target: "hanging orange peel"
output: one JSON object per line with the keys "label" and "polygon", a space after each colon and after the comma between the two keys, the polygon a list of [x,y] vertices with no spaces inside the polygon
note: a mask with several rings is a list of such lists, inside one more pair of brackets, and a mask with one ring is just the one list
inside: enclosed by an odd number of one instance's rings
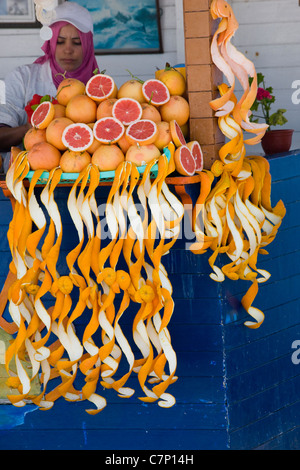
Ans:
{"label": "hanging orange peel", "polygon": [[[8,233],[8,238],[12,256],[11,269],[17,277],[9,292],[9,311],[18,328],[17,335],[5,354],[9,385],[20,392],[8,397],[15,406],[23,406],[29,398],[42,409],[49,409],[60,396],[69,401],[88,400],[95,407],[86,411],[93,415],[106,407],[106,399],[96,392],[100,382],[104,388],[112,388],[122,397],[130,397],[135,390],[125,385],[132,372],[136,373],[144,396],[139,399],[148,402],[157,401],[162,408],[172,406],[176,399],[165,390],[177,379],[175,375],[177,362],[168,328],[173,311],[172,287],[161,259],[177,240],[184,212],[183,205],[169,189],[164,179],[173,171],[174,144],[167,146],[171,156],[170,162],[164,154],[147,165],[141,178],[135,164],[125,162],[117,168],[106,205],[105,219],[109,232],[109,242],[102,247],[100,217],[94,193],[101,180],[99,170],[92,164],[82,171],[70,189],[67,206],[78,236],[78,244],[66,255],[66,264],[69,272],[62,275],[58,272],[58,263],[63,235],[63,225],[54,195],[62,173],[59,167],[52,170],[38,200],[35,189],[43,171],[35,171],[27,191],[24,182],[29,170],[26,152],[21,152],[10,167],[7,176],[7,185],[16,201],[15,209]],[[142,357],[136,357],[121,327],[121,320],[132,303],[140,306],[132,323],[132,337]],[[76,321],[86,310],[91,312],[81,337],[76,330]],[[42,392],[37,396],[31,395],[31,383],[39,373]],[[122,377],[114,378],[123,356],[129,368]],[[75,390],[76,377],[79,371],[85,378],[85,383],[81,390]],[[45,295],[50,293],[54,300],[48,309],[45,305]],[[49,391],[49,384],[53,378],[60,379],[59,385]],[[31,364],[31,373],[21,365],[25,356]],[[77,289],[78,299],[74,305],[71,294]],[[157,175],[154,179],[151,171],[154,165],[158,166]],[[115,301],[119,295],[122,300],[117,311]],[[100,330],[101,344],[93,338]],[[122,257],[126,267],[118,267]],[[17,372],[13,373],[12,360]],[[137,210],[137,200],[142,211]]]}
{"label": "hanging orange peel", "polygon": [[[249,121],[250,109],[255,99],[257,91],[257,83],[256,72],[253,64],[234,48],[230,41],[239,26],[231,8],[225,0],[213,0],[211,4],[211,14],[214,19],[220,18],[221,20],[212,40],[211,51],[213,61],[228,80],[229,85],[223,84],[219,87],[220,97],[210,103],[218,119],[219,128],[229,141],[219,150],[219,159],[214,162],[210,171],[202,171],[201,176],[201,191],[193,212],[193,228],[197,240],[190,248],[195,253],[203,253],[209,248],[214,250],[208,261],[213,271],[210,277],[217,282],[222,282],[227,277],[232,280],[241,279],[251,281],[252,285],[241,301],[243,306],[255,321],[246,321],[245,325],[251,328],[258,328],[264,320],[263,311],[251,306],[258,292],[258,284],[269,279],[270,273],[257,267],[257,258],[259,253],[267,253],[265,247],[274,240],[285,213],[285,207],[281,200],[273,209],[271,205],[271,178],[268,161],[260,156],[246,156],[245,144],[256,144],[264,134],[268,126],[264,124],[254,124]],[[244,93],[238,102],[234,93],[236,76],[242,86]],[[221,268],[215,264],[219,254],[225,254],[232,260]],[[243,130],[255,134],[253,138],[244,141]],[[249,88],[249,76],[254,78]]]}
{"label": "hanging orange peel", "polygon": [[[212,0],[211,7],[211,14],[213,19],[221,19],[217,29],[213,37],[211,47],[211,52],[212,60],[224,75],[228,82],[229,87],[221,97],[211,102],[212,109],[216,112],[216,116],[228,115],[232,112],[233,117],[235,121],[240,127],[248,132],[257,135],[247,140],[244,143],[254,145],[260,141],[268,127],[266,123],[260,124],[250,122],[249,118],[251,114],[250,109],[256,97],[257,91],[257,76],[254,64],[235,48],[231,42],[230,42],[239,26],[234,14],[232,7],[224,0]],[[244,93],[237,104],[234,95],[236,81],[236,77],[241,85]],[[251,85],[249,85],[249,76],[253,79]]]}

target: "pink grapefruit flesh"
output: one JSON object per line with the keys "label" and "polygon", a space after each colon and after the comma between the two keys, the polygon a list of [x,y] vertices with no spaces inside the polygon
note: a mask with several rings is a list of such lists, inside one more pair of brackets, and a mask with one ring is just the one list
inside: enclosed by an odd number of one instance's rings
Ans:
{"label": "pink grapefruit flesh", "polygon": [[107,98],[108,98],[113,94],[115,87],[115,83],[112,77],[108,75],[102,74],[97,74],[90,78],[86,85],[86,94],[91,98],[98,102],[102,101]]}
{"label": "pink grapefruit flesh", "polygon": [[31,125],[36,128],[41,129],[45,129],[54,117],[55,111],[54,105],[49,101],[45,101],[38,105],[38,106],[33,113],[31,117]]}
{"label": "pink grapefruit flesh", "polygon": [[127,126],[136,121],[141,119],[142,113],[142,108],[140,103],[136,100],[132,98],[125,98],[125,97],[117,100],[114,104],[112,110],[112,115],[119,120],[126,126]]}
{"label": "pink grapefruit flesh", "polygon": [[87,149],[91,145],[93,141],[93,132],[91,128],[87,124],[81,123],[75,123],[66,127],[63,132],[62,137],[62,141],[66,148],[75,151],[83,151]]}
{"label": "pink grapefruit flesh", "polygon": [[142,91],[146,101],[156,106],[160,106],[168,102],[170,98],[170,94],[168,89],[164,83],[159,80],[155,79],[149,79],[144,82],[142,87]]}
{"label": "pink grapefruit flesh", "polygon": [[186,141],[181,129],[179,125],[176,120],[172,120],[171,122],[170,120],[170,131],[174,145],[177,147],[179,147],[182,145],[186,145]]}
{"label": "pink grapefruit flesh", "polygon": [[190,141],[192,142],[188,142],[187,145],[190,150],[195,161],[196,165],[195,171],[199,172],[203,170],[203,153],[200,145],[198,141]]}
{"label": "pink grapefruit flesh", "polygon": [[193,176],[195,172],[196,166],[195,160],[190,150],[186,145],[182,145],[182,146],[176,149],[174,155],[174,160],[176,169],[179,174],[186,176]]}
{"label": "pink grapefruit flesh", "polygon": [[132,143],[138,143],[142,145],[152,144],[156,140],[158,133],[158,131],[156,123],[150,120],[142,119],[135,122],[128,126],[126,130],[126,138]]}
{"label": "pink grapefruit flesh", "polygon": [[123,135],[125,131],[125,128],[121,121],[114,117],[105,117],[98,120],[95,124],[93,128],[93,132],[96,140],[102,143],[114,143],[118,141]]}

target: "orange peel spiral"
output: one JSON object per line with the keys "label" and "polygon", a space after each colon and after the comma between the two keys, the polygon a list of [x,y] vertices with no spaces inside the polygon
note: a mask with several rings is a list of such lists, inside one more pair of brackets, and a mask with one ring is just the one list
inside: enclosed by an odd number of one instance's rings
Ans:
{"label": "orange peel spiral", "polygon": [[[87,413],[96,414],[106,406],[106,399],[97,393],[97,386],[115,389],[120,396],[128,399],[135,391],[125,384],[134,371],[146,396],[140,400],[157,401],[163,407],[174,405],[175,399],[165,391],[175,379],[176,357],[167,328],[173,312],[172,289],[161,261],[162,257],[176,241],[184,213],[182,204],[169,190],[165,182],[167,175],[173,170],[172,161],[164,155],[148,164],[141,178],[136,166],[128,162],[120,165],[116,171],[106,205],[106,220],[111,237],[106,246],[101,239],[100,218],[94,192],[99,184],[99,171],[92,163],[80,173],[70,190],[67,206],[78,237],[77,245],[66,254],[67,274],[59,272],[58,264],[64,232],[59,209],[55,200],[55,191],[61,176],[60,167],[52,170],[38,200],[35,188],[43,171],[36,170],[27,191],[23,183],[29,169],[25,151],[16,158],[7,175],[7,183],[16,201],[15,209],[8,236],[12,257],[11,265],[18,278],[9,290],[9,311],[18,329],[16,337],[6,354],[6,364],[10,385],[18,390],[19,394],[8,397],[17,406],[23,406],[29,398],[42,409],[50,409],[60,396],[69,401],[86,400],[94,405]],[[135,356],[122,330],[121,321],[132,303],[141,306],[133,321],[133,338],[141,354],[140,358]],[[76,321],[86,310],[91,312],[81,338],[76,333]],[[37,396],[31,396],[31,382],[40,373],[41,393]],[[128,370],[122,377],[114,378],[122,359],[128,362]],[[75,388],[78,370],[85,376],[85,383],[80,391]],[[31,365],[31,375],[21,364],[25,353]],[[50,292],[54,300],[49,308],[45,308],[45,297]],[[151,170],[154,164],[158,165],[158,175],[151,181]],[[60,378],[61,383],[52,389],[51,384],[54,378]],[[16,364],[17,378],[11,371],[11,360]],[[142,205],[143,214],[138,213],[135,198]],[[95,333],[101,332],[101,345],[95,339]],[[76,303],[71,296],[76,289],[79,295]],[[173,155],[175,146],[170,142],[168,151]],[[117,311],[114,303],[119,296],[121,300]],[[153,385],[152,390],[146,383],[148,377]],[[127,267],[119,266],[121,256]],[[169,364],[169,376],[163,369]],[[158,242],[153,236],[159,232]]]}
{"label": "orange peel spiral", "polygon": [[[246,321],[245,325],[250,328],[258,328],[264,320],[264,313],[252,305],[258,292],[258,284],[268,280],[271,274],[257,267],[257,258],[259,253],[266,252],[263,248],[273,241],[285,215],[285,208],[282,200],[272,209],[271,202],[271,177],[267,160],[259,156],[246,156],[245,144],[254,144],[260,141],[268,126],[264,123],[257,125],[249,122],[250,109],[255,99],[257,91],[256,71],[254,65],[232,46],[230,41],[239,26],[232,9],[225,0],[213,0],[211,4],[211,14],[214,19],[220,18],[221,20],[212,40],[211,49],[212,58],[215,64],[224,74],[228,81],[228,86],[224,83],[219,87],[220,97],[210,103],[218,119],[219,128],[228,140],[219,151],[219,159],[214,162],[210,171],[201,172],[201,191],[193,212],[193,228],[197,241],[190,247],[193,252],[199,254],[211,249],[213,253],[208,260],[212,270],[210,277],[217,282],[223,282],[226,276],[232,280],[244,279],[252,283],[242,300],[243,307],[255,321]],[[241,100],[237,100],[234,94],[236,79],[240,81],[244,91]],[[230,258],[230,262],[220,267],[216,264],[218,256],[224,254]],[[244,130],[257,135],[250,139],[244,139]],[[249,87],[249,76],[254,79]]]}

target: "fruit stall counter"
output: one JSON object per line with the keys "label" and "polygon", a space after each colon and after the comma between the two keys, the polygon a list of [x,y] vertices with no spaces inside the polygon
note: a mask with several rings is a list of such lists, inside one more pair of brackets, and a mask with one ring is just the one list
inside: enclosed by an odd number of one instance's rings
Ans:
{"label": "fruit stall counter", "polygon": [[[5,402],[0,407],[0,448],[9,450],[22,449],[83,449],[126,450],[147,449],[152,450],[295,449],[300,446],[299,403],[300,367],[297,346],[300,339],[299,300],[299,238],[300,234],[299,217],[300,150],[269,158],[272,179],[272,199],[285,201],[287,212],[276,238],[269,247],[269,254],[259,258],[260,267],[271,272],[271,278],[261,286],[254,303],[265,312],[265,322],[257,329],[248,329],[243,324],[248,315],[241,305],[241,298],[248,287],[247,281],[226,279],[223,283],[217,283],[210,278],[209,253],[194,255],[187,247],[191,240],[184,229],[173,247],[162,259],[172,285],[175,308],[169,326],[172,344],[177,356],[176,382],[172,383],[168,390],[177,399],[173,407],[163,408],[154,403],[139,401],[141,394],[136,374],[129,377],[128,385],[136,392],[128,398],[121,398],[114,390],[104,389],[99,383],[96,391],[107,399],[107,406],[95,416],[86,413],[87,404],[83,401],[69,402],[60,397],[49,411],[41,411],[34,403],[27,403],[25,407],[17,408]],[[2,262],[1,287],[5,282],[11,257],[7,240],[8,227],[12,217],[11,201],[1,192],[1,228],[0,246]],[[58,268],[62,270],[63,258],[76,241],[69,216],[66,206],[69,188],[57,187],[56,201],[60,209],[64,229],[69,235],[63,243]],[[190,182],[183,186],[170,178],[168,187],[185,202],[194,201],[199,192],[199,182]],[[131,321],[136,312],[128,310],[122,326],[126,337],[130,337]],[[96,189],[97,205],[107,201],[109,186],[102,186]],[[83,330],[88,317],[84,313],[76,327]],[[126,364],[119,369],[120,376],[128,370]],[[3,317],[8,319],[6,307]]]}

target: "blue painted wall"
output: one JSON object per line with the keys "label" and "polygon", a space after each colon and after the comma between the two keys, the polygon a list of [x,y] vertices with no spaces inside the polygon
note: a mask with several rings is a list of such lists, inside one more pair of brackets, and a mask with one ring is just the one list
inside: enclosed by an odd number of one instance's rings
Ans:
{"label": "blue painted wall", "polygon": [[[180,239],[163,261],[174,288],[175,310],[170,326],[173,347],[177,353],[178,366],[177,371],[178,381],[167,390],[176,396],[176,406],[165,410],[155,404],[145,404],[138,400],[139,386],[135,376],[127,383],[137,391],[130,399],[120,399],[113,390],[98,390],[107,400],[107,407],[96,416],[89,416],[85,411],[87,403],[70,403],[59,399],[50,411],[41,411],[32,405],[17,411],[10,405],[0,405],[0,449],[102,449],[155,450],[292,449],[300,449],[300,366],[292,362],[292,342],[300,340],[299,289],[299,276],[300,237],[299,216],[300,155],[296,153],[271,159],[272,189],[273,206],[280,198],[285,202],[287,213],[276,239],[269,247],[269,255],[260,257],[258,265],[270,271],[272,275],[267,283],[261,285],[254,305],[264,311],[266,318],[260,329],[250,331],[242,324],[248,316],[240,306],[240,301],[249,285],[243,281],[216,283],[209,278],[208,254],[196,256],[184,249],[185,241]],[[2,260],[0,276],[0,286],[4,282],[10,260],[6,238],[6,233],[11,216],[10,202],[1,195],[0,255]],[[62,191],[59,196],[63,205],[64,196]],[[123,329],[130,328],[129,323]]]}

